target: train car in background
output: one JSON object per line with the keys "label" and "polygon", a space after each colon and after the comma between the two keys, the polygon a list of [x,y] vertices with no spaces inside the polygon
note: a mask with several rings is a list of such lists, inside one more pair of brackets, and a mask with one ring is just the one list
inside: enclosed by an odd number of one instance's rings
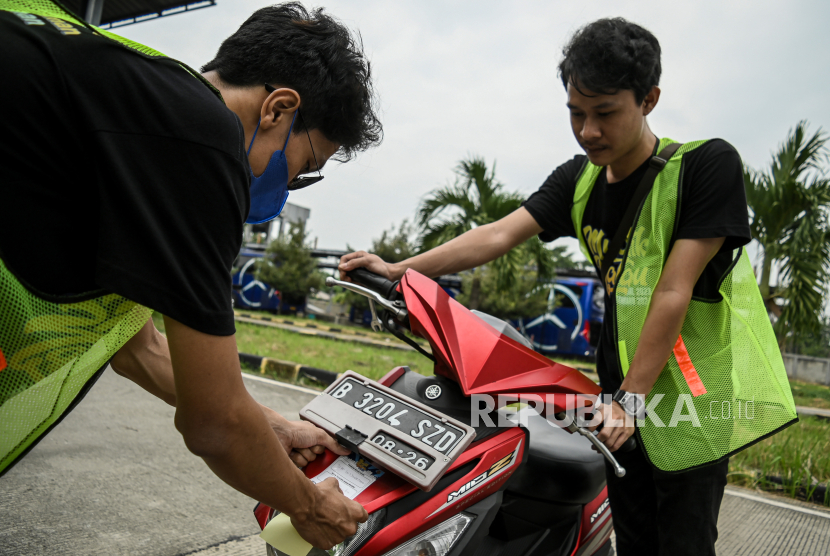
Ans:
{"label": "train car in background", "polygon": [[234,271],[232,275],[232,296],[234,308],[262,310],[291,314],[305,310],[305,299],[296,300],[284,299],[280,292],[268,285],[256,279],[254,266],[256,261],[264,257],[264,246],[253,244],[246,244],[241,250],[234,264]]}
{"label": "train car in background", "polygon": [[305,299],[282,299],[280,292],[255,278],[254,265],[257,260],[262,258],[268,245],[281,236],[294,224],[306,224],[310,216],[310,209],[290,203],[286,203],[280,215],[268,222],[257,224],[245,224],[243,231],[243,246],[233,266],[235,270],[232,275],[232,297],[235,308],[262,310],[285,313],[294,313],[305,310]]}
{"label": "train car in background", "polygon": [[604,295],[601,283],[593,271],[571,270],[557,270],[557,277],[549,286],[549,311],[543,315],[513,321],[514,326],[531,341],[536,351],[546,354],[568,355],[591,358],[595,357],[604,315]]}

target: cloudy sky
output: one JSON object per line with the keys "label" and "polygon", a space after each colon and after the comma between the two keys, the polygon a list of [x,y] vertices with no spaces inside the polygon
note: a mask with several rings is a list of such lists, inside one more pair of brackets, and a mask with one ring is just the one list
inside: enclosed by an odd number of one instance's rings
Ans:
{"label": "cloudy sky", "polygon": [[[346,244],[365,249],[382,230],[413,216],[419,202],[433,189],[451,181],[453,168],[462,157],[475,154],[497,162],[497,178],[509,188],[530,195],[554,168],[579,152],[568,123],[564,91],[555,74],[563,46],[578,27],[599,17],[623,16],[646,27],[659,38],[663,51],[662,97],[649,122],[656,134],[684,142],[720,136],[735,145],[746,163],[757,168],[767,163],[771,151],[800,119],[810,120],[813,129],[830,126],[830,32],[830,3],[825,1],[717,0],[674,2],[647,0],[553,0],[533,2],[333,0],[305,6],[323,6],[352,29],[360,30],[366,51],[372,62],[386,136],[383,144],[347,164],[326,166],[326,181],[291,195],[290,202],[311,208],[310,228],[322,248],[343,249]],[[214,7],[121,28],[115,31],[197,67],[212,58],[223,38],[234,32],[252,11],[270,3],[256,0],[219,0]]]}

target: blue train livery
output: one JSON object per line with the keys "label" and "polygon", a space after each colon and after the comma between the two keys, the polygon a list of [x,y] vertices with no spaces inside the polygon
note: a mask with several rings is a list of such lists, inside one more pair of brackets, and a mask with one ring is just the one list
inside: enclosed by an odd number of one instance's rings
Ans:
{"label": "blue train livery", "polygon": [[545,354],[570,355],[591,358],[595,356],[604,314],[604,293],[600,282],[592,271],[558,270],[556,279],[547,286],[549,290],[548,299],[549,311],[544,315],[512,321],[518,330],[531,341],[536,351]]}

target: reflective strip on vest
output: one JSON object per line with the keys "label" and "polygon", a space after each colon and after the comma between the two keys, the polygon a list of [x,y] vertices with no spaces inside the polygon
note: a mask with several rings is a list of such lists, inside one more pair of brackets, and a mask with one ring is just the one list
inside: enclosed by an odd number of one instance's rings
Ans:
{"label": "reflective strip on vest", "polygon": [[701,380],[699,375],[692,362],[689,354],[684,342],[681,333],[678,338],[673,349],[674,355],[693,396],[696,397],[707,393],[706,389]]}
{"label": "reflective strip on vest", "polygon": [[[638,429],[639,438],[651,463],[663,471],[682,471],[718,461],[797,421],[794,404],[782,358],[746,250],[738,249],[733,252],[733,264],[719,282],[719,300],[691,299],[678,340],[646,401],[649,406],[648,418]],[[612,312],[606,315],[606,323],[613,328],[616,338],[615,347],[623,379],[633,361],[654,292],[671,248],[677,219],[683,172],[683,156],[705,142],[685,143],[668,162],[657,178],[638,215],[618,269],[608,274],[614,279]],[[583,252],[592,257],[585,240],[599,242],[599,236],[589,239],[583,232],[582,217],[593,187],[602,169],[588,163],[578,178],[573,199],[572,218]],[[675,141],[661,138],[658,150]],[[709,408],[719,408],[715,414]]]}

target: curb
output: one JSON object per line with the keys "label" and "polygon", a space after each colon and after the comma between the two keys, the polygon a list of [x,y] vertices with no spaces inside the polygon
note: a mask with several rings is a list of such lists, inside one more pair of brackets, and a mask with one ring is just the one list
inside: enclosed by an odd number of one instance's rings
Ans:
{"label": "curb", "polygon": [[800,500],[789,498],[782,498],[763,490],[759,491],[755,490],[728,484],[723,495],[730,495],[781,508],[797,512],[830,519],[830,511],[825,511],[827,507],[821,506],[822,509],[812,509],[812,504]]}
{"label": "curb", "polygon": [[796,406],[796,410],[798,415],[812,416],[819,418],[826,419],[830,419],[830,410],[808,407],[800,406]]}
{"label": "curb", "polygon": [[239,355],[240,362],[259,369],[261,374],[268,372],[274,373],[280,378],[287,380],[297,380],[301,375],[328,386],[336,380],[338,373],[326,370],[299,364],[294,362],[259,356],[240,352]]}
{"label": "curb", "polygon": [[[829,487],[825,484],[818,484],[808,498],[808,489],[802,485],[797,487],[799,494],[803,495],[803,498],[795,498],[795,500],[802,500],[821,505],[826,508],[828,506],[824,506],[824,502],[828,494],[827,493]],[[769,475],[761,478],[761,481],[765,481],[769,483],[780,485],[784,489],[790,489],[792,485],[781,476],[775,476]]]}

